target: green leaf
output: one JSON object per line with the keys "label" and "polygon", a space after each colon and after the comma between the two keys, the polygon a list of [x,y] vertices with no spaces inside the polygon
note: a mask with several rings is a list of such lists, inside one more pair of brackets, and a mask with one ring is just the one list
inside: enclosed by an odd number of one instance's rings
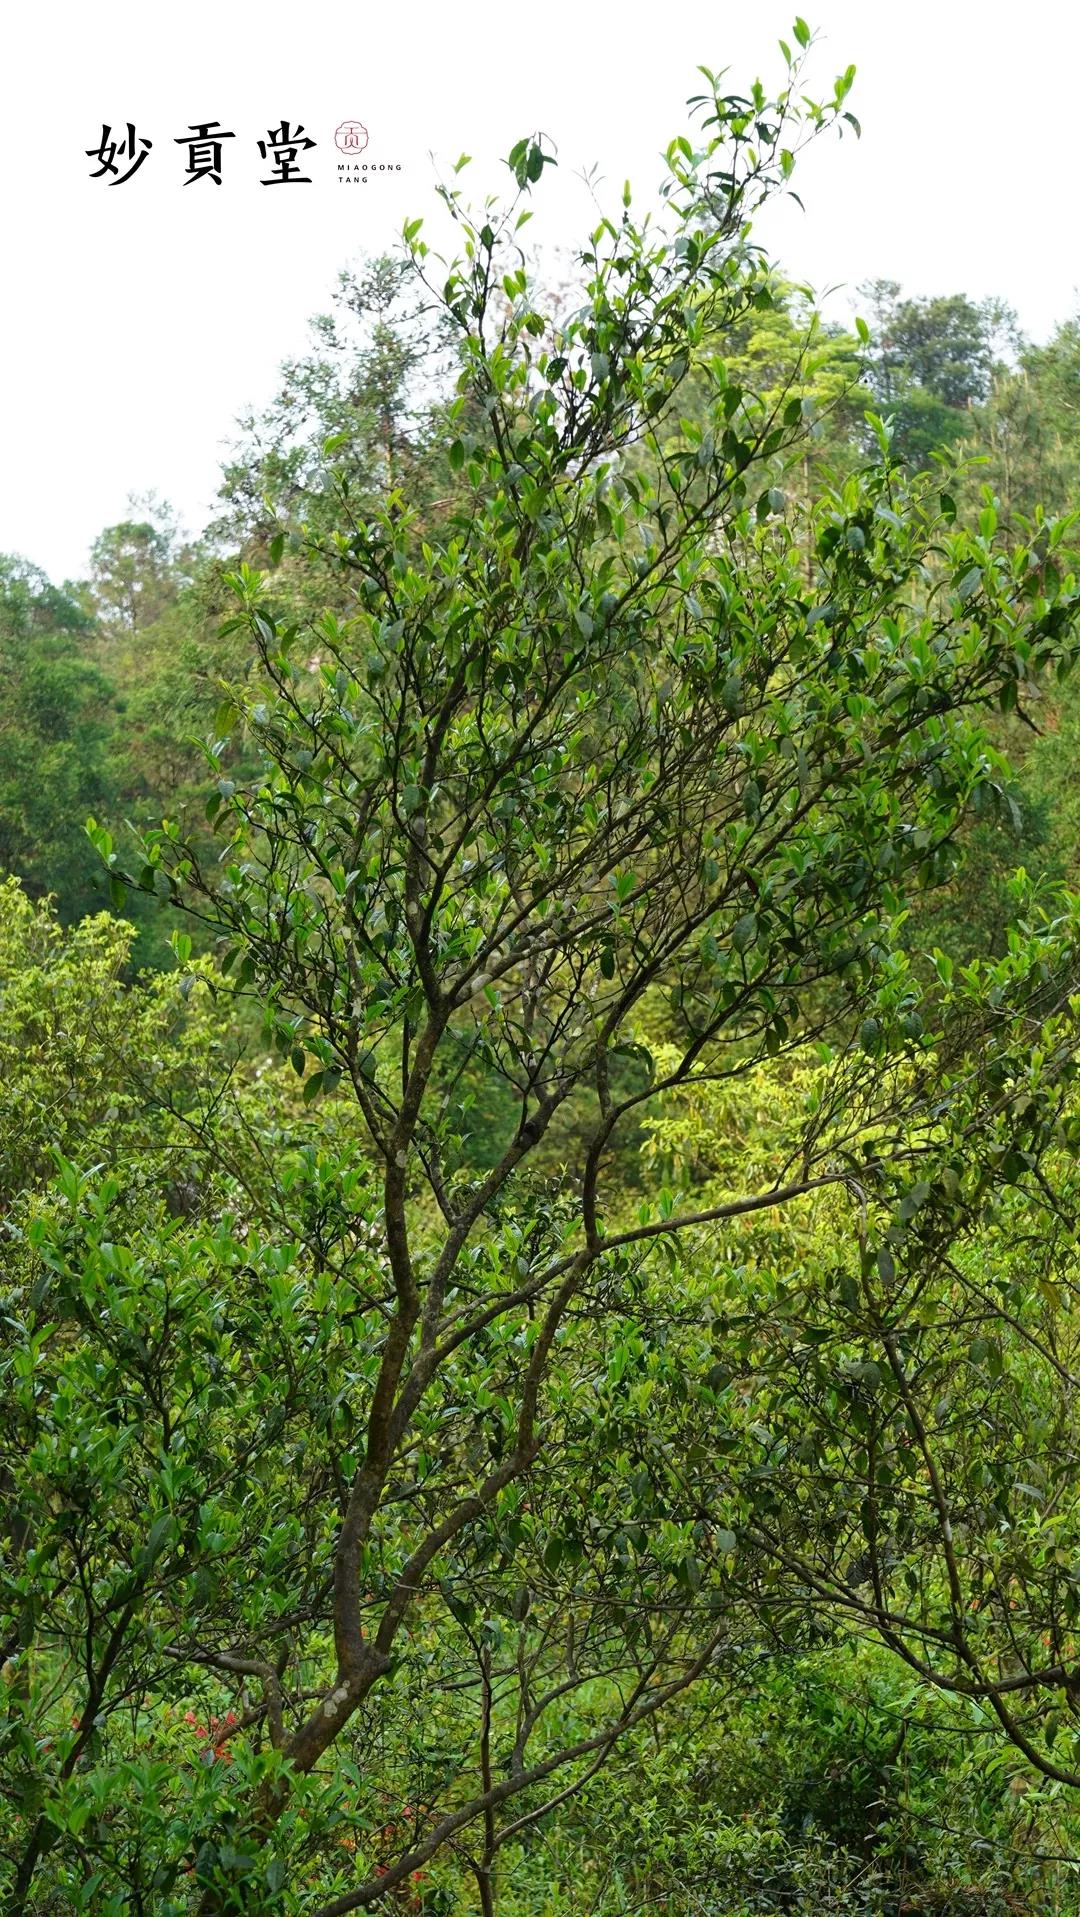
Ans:
{"label": "green leaf", "polygon": [[752,911],[740,917],[733,928],[731,938],[732,946],[737,953],[743,954],[755,940],[757,932],[757,917]]}

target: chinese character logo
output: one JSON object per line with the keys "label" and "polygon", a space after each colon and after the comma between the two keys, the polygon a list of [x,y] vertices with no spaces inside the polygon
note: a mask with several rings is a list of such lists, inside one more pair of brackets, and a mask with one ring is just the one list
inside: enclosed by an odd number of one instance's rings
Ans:
{"label": "chinese character logo", "polygon": [[335,131],[335,142],[338,149],[345,153],[358,154],[364,150],[368,143],[368,133],[363,124],[355,120],[346,120]]}
{"label": "chinese character logo", "polygon": [[264,160],[269,157],[272,169],[270,176],[262,179],[261,184],[311,183],[310,176],[302,174],[298,160],[299,153],[314,148],[316,142],[304,134],[304,126],[298,125],[292,132],[288,121],[284,120],[278,128],[268,130],[267,139],[258,141],[257,145]]}
{"label": "chinese character logo", "polygon": [[[111,126],[103,124],[101,140],[97,149],[86,149],[87,157],[98,160],[100,164],[96,172],[91,173],[90,178],[100,178],[110,173],[109,185],[122,184],[134,175],[145,159],[152,146],[152,142],[144,137],[137,139],[142,151],[136,151],[137,137],[134,125],[128,122],[126,140],[113,139]],[[122,174],[117,164],[118,159],[132,162]]]}
{"label": "chinese character logo", "polygon": [[174,143],[188,146],[187,185],[205,176],[221,186],[222,148],[221,141],[236,137],[233,132],[223,130],[217,121],[205,123],[189,124],[189,132],[194,138],[183,136],[176,138]]}

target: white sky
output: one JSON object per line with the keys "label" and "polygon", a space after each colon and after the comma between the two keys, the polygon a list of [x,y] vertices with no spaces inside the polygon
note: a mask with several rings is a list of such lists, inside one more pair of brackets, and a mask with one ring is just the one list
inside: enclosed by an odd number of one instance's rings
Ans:
{"label": "white sky", "polygon": [[[478,198],[510,178],[500,163],[516,138],[540,125],[559,145],[560,177],[548,174],[530,234],[568,245],[589,226],[591,207],[573,172],[598,161],[614,206],[627,174],[644,202],[661,174],[656,155],[684,120],[698,62],[780,84],[778,42],[801,3],[818,37],[810,73],[826,94],[834,72],[854,61],[859,73],[850,102],[865,136],[816,148],[797,180],[807,213],[785,207],[760,235],[787,270],[823,289],[888,275],[912,293],[1002,294],[1039,339],[1076,305],[1075,138],[1071,83],[1080,52],[1080,11],[1004,0],[783,0],[683,0],[661,7],[589,2],[559,9],[464,0],[49,0],[5,13],[4,155],[0,164],[0,223],[7,273],[0,313],[0,550],[20,551],[58,578],[80,575],[95,532],[124,516],[127,494],[155,489],[173,502],[190,531],[211,514],[220,459],[238,411],[271,398],[280,360],[303,349],[307,316],[326,309],[338,266],[391,244],[405,217],[434,212],[432,152],[450,164],[464,148],[476,157],[467,175]],[[256,140],[286,116],[316,138],[313,186],[260,188]],[[130,119],[155,143],[141,171],[123,187],[92,179],[84,150]],[[362,187],[339,188],[332,131],[343,118],[360,118],[371,133],[367,160],[401,161],[404,171]],[[186,154],[172,140],[205,115],[236,131],[225,149],[224,185],[182,183]]]}

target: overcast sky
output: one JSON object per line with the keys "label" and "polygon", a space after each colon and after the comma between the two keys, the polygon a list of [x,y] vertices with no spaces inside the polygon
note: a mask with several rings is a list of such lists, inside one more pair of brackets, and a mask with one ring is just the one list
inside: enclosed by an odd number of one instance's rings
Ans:
{"label": "overcast sky", "polygon": [[[3,375],[0,550],[20,551],[58,578],[80,575],[96,531],[124,516],[127,494],[154,489],[171,500],[192,532],[211,515],[219,465],[237,412],[271,398],[280,360],[304,348],[307,316],[326,308],[339,266],[391,244],[405,217],[432,210],[433,154],[448,164],[467,149],[477,196],[509,178],[499,162],[517,138],[539,125],[558,145],[560,166],[530,231],[566,245],[588,225],[592,208],[575,172],[598,162],[614,207],[627,174],[647,198],[659,176],[658,152],[683,125],[698,62],[780,83],[779,35],[789,35],[794,5],[693,0],[652,8],[585,0],[556,10],[475,0],[184,0],[53,0],[7,11],[0,224],[7,268],[0,317]],[[963,0],[804,0],[818,38],[810,71],[822,90],[849,61],[859,69],[850,105],[863,122],[864,137],[817,147],[798,180],[806,211],[786,207],[762,235],[787,270],[825,290],[888,275],[913,293],[1001,294],[1016,307],[1026,332],[1041,339],[1077,305],[1075,111],[1070,89],[1080,47],[1080,12]],[[262,187],[257,141],[286,117],[314,138],[311,186]],[[126,185],[89,178],[103,121],[124,134],[128,120],[153,147]],[[200,120],[215,120],[237,136],[224,144],[223,183],[183,183],[187,151],[174,141]],[[338,185],[333,130],[347,118],[369,129],[366,160],[402,168],[349,189]]]}

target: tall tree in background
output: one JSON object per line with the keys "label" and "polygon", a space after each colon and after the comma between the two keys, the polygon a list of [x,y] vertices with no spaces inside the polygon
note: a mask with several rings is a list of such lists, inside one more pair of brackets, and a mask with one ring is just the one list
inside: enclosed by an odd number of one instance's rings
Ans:
{"label": "tall tree in background", "polygon": [[963,294],[916,299],[902,297],[898,283],[879,278],[860,289],[873,320],[866,373],[880,410],[894,420],[894,446],[899,456],[913,466],[926,466],[932,452],[972,433],[971,411],[988,399],[995,369],[1006,357],[1014,357],[1019,344],[1014,313],[998,300],[972,301]]}
{"label": "tall tree in background", "polygon": [[[382,257],[340,274],[332,312],[312,320],[313,351],[283,366],[281,390],[268,410],[243,418],[235,457],[225,466],[221,496],[227,508],[215,527],[216,536],[252,556],[263,556],[282,514],[294,522],[334,524],[342,509],[361,511],[403,484],[417,500],[439,485],[441,474],[433,427],[449,366],[450,334],[445,322],[432,324],[432,304],[399,258]],[[324,449],[328,440],[335,441],[332,467]]]}
{"label": "tall tree in background", "polygon": [[1080,498],[1080,324],[1074,319],[1062,323],[1044,345],[1023,344],[1015,367],[999,367],[978,423],[980,449],[986,456],[985,477],[997,495],[1008,524],[1029,517],[1040,502],[1049,510],[1064,511]]}
{"label": "tall tree in background", "polygon": [[151,496],[131,499],[132,508],[146,507],[149,517],[126,520],[103,530],[91,546],[88,592],[90,603],[106,631],[129,641],[137,640],[175,599],[178,585],[175,555],[177,527],[169,505]]}

